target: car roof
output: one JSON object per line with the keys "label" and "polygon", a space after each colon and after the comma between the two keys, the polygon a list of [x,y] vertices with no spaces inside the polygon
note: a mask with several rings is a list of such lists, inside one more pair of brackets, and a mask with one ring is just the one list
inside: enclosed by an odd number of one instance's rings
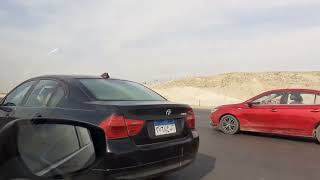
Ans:
{"label": "car roof", "polygon": [[[47,78],[52,79],[69,80],[80,79],[103,79],[103,78],[99,76],[85,75],[42,75],[44,76],[40,76],[32,78],[33,79],[43,79]],[[115,80],[120,80],[122,79],[118,79],[110,78],[108,79]]]}
{"label": "car roof", "polygon": [[278,92],[289,92],[296,91],[307,92],[311,93],[320,94],[320,91],[318,90],[307,89],[299,88],[288,88],[284,89],[276,89],[264,92],[249,99],[244,102],[249,102],[253,100],[263,96],[269,93]]}
{"label": "car roof", "polygon": [[318,90],[309,89],[297,88],[288,88],[286,89],[276,89],[265,92],[265,93],[276,92],[285,92],[296,91],[309,92],[320,93],[320,91]]}

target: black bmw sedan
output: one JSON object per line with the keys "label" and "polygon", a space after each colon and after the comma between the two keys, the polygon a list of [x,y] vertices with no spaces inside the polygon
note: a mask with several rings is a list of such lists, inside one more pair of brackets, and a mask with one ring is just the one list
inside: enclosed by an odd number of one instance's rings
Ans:
{"label": "black bmw sedan", "polygon": [[68,76],[57,75],[53,76],[44,76],[31,79],[24,82],[11,91],[0,103],[0,128],[13,119],[49,118],[68,119],[88,122],[99,126],[104,129],[107,143],[106,158],[96,167],[92,169],[91,174],[101,176],[112,177],[119,179],[131,179],[157,176],[180,169],[188,165],[194,160],[198,150],[199,142],[199,137],[195,127],[195,116],[191,107],[187,105],[174,103],[170,102],[160,95],[148,88],[140,84],[133,82],[124,80],[87,76]]}

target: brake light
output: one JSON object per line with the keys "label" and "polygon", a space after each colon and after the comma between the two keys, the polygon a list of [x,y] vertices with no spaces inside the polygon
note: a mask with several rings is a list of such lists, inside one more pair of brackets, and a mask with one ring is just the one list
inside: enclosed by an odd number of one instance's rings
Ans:
{"label": "brake light", "polygon": [[123,116],[119,115],[113,115],[103,121],[100,125],[101,128],[103,128],[107,139],[112,139],[127,138],[127,137],[136,135],[140,132],[144,125],[144,121],[143,120],[139,120],[125,119]]}
{"label": "brake light", "polygon": [[187,119],[186,117],[187,121],[186,119],[187,123],[187,126],[191,129],[195,129],[195,116],[194,112],[192,108],[188,109],[187,114]]}
{"label": "brake light", "polygon": [[138,134],[142,129],[144,125],[144,121],[142,120],[138,120],[126,119],[126,121],[125,119],[128,131],[128,135],[130,136],[134,136]]}
{"label": "brake light", "polygon": [[123,138],[128,137],[128,134],[126,124],[124,119],[123,116],[116,115],[112,115],[101,123],[100,126],[100,127],[104,129],[107,139],[112,139]]}

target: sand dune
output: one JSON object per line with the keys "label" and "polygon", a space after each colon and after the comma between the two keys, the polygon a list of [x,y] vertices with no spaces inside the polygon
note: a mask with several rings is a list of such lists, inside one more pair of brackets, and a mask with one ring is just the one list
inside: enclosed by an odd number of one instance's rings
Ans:
{"label": "sand dune", "polygon": [[172,101],[177,102],[194,105],[207,106],[215,105],[219,105],[227,103],[236,103],[241,101],[242,100],[238,99],[215,93],[209,89],[203,88],[192,87],[184,86],[186,87],[181,86],[177,87],[161,88],[154,89],[165,97]]}
{"label": "sand dune", "polygon": [[[262,92],[269,90],[283,88],[303,88],[320,90],[320,72],[265,72],[263,73],[229,73],[211,76],[186,78],[184,79],[165,82],[154,85],[148,85],[150,87],[172,101],[193,105],[210,106],[215,106],[225,104],[241,102]],[[0,99],[4,97],[5,94],[0,94]]]}
{"label": "sand dune", "polygon": [[159,84],[149,86],[172,101],[185,103],[193,105],[199,105],[199,100],[202,106],[213,106],[243,101],[262,92],[269,90],[283,88],[303,88],[320,90],[320,72],[267,72],[263,73],[230,73],[212,76],[202,77],[196,77],[166,82]]}

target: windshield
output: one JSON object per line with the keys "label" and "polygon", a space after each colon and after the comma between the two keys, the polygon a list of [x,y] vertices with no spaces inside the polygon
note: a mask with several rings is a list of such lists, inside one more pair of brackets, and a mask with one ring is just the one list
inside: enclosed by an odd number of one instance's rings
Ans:
{"label": "windshield", "polygon": [[133,82],[121,80],[116,80],[96,79],[80,79],[81,84],[98,100],[111,101],[165,101],[166,99],[150,89],[145,87],[145,86]]}

